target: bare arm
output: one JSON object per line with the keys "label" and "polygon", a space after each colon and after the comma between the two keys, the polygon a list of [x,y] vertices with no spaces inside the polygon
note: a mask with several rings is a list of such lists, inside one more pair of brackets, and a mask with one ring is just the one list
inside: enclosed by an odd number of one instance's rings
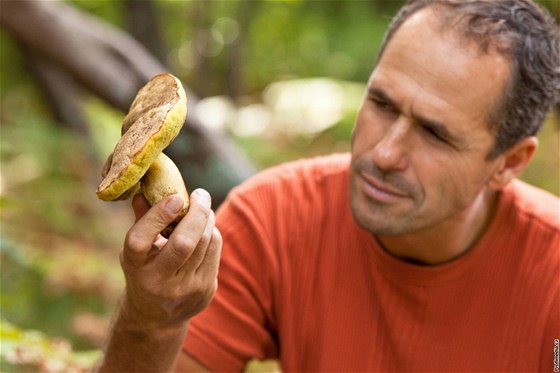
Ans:
{"label": "bare arm", "polygon": [[210,207],[210,198],[207,192],[198,189],[191,196],[191,206],[188,213],[178,225],[167,241],[158,233],[176,218],[182,203],[179,199],[177,209],[173,209],[173,198],[167,198],[150,209],[142,196],[134,196],[133,205],[137,221],[127,234],[121,256],[121,263],[126,279],[126,290],[115,320],[103,360],[98,368],[98,372],[171,372],[177,364],[177,369],[196,369],[199,373],[202,367],[180,352],[190,318],[205,308],[212,298],[217,288],[217,274],[221,245],[221,237],[214,225],[215,219]]}

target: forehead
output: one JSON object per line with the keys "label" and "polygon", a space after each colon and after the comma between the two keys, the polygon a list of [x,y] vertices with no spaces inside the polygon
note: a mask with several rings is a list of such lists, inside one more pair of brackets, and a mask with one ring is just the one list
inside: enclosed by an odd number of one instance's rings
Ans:
{"label": "forehead", "polygon": [[489,125],[488,121],[489,115],[496,102],[500,99],[509,75],[509,63],[506,58],[494,52],[482,53],[476,42],[463,39],[453,32],[442,27],[442,23],[432,9],[428,8],[420,11],[409,18],[396,32],[387,45],[370,79],[370,85],[381,86],[393,99],[402,103],[406,109],[421,111],[427,114],[441,116],[445,122],[474,122]]}

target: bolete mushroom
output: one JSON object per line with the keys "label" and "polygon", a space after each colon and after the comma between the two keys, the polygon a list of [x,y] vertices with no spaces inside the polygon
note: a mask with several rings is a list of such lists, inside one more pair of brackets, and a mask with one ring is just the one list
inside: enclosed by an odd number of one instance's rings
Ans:
{"label": "bolete mushroom", "polygon": [[178,194],[183,198],[184,204],[182,212],[173,224],[169,226],[162,232],[163,236],[168,237],[177,223],[187,213],[189,197],[181,175],[174,162],[162,152],[177,136],[185,121],[187,109],[185,92],[180,81],[171,74],[165,73],[154,76],[145,86],[140,89],[123,121],[121,136],[114,149],[113,153],[109,156],[102,172],[103,179],[96,192],[99,198],[106,201],[111,201],[127,199],[141,189],[148,202],[153,205],[169,195]]}

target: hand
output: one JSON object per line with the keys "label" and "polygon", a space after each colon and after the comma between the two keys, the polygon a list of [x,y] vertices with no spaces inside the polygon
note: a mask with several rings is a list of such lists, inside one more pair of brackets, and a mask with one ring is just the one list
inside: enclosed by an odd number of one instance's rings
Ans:
{"label": "hand", "polygon": [[158,233],[176,218],[181,209],[183,201],[177,196],[168,197],[151,208],[142,195],[136,195],[133,199],[132,203],[136,218],[136,222],[127,234],[121,256],[121,263],[126,279],[126,295],[121,309],[125,309],[128,322],[140,328],[155,328],[159,329],[178,326],[205,308],[212,298],[217,288],[217,275],[222,242],[221,235],[215,227],[215,217],[210,207],[211,203],[209,194],[205,190],[198,189],[191,194],[189,211],[176,227],[170,237],[166,239]]}

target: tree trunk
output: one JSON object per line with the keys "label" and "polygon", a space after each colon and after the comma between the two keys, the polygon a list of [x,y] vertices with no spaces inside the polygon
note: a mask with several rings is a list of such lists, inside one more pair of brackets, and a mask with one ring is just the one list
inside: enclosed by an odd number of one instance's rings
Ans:
{"label": "tree trunk", "polygon": [[[61,2],[36,0],[16,1],[2,1],[0,16],[0,25],[26,49],[28,55],[33,55],[32,59],[44,59],[52,66],[57,66],[58,70],[53,69],[49,74],[67,74],[66,81],[74,81],[84,88],[121,110],[127,111],[139,88],[154,75],[168,70],[131,36],[105,22]],[[255,172],[255,167],[234,145],[230,139],[219,133],[208,130],[196,115],[194,108],[198,100],[191,90],[186,89],[189,109],[186,125],[170,150],[170,154],[184,175],[191,175],[186,181],[191,188],[204,187],[212,192],[216,206],[224,199],[229,189]],[[60,84],[53,84],[55,90],[73,89]],[[50,80],[61,83],[65,78],[50,75]],[[54,91],[49,93],[51,97],[55,96]],[[54,111],[62,112],[60,107]],[[63,98],[65,93],[58,92]]]}
{"label": "tree trunk", "polygon": [[239,32],[238,36],[232,43],[227,46],[226,53],[226,60],[225,83],[223,90],[229,97],[238,98],[247,93],[244,85],[245,79],[244,69],[246,56],[246,52],[245,48],[249,34],[249,27],[261,3],[259,2],[250,2],[246,1],[237,3],[236,18],[238,20]]}
{"label": "tree trunk", "polygon": [[79,82],[94,93],[121,110],[127,110],[138,89],[155,74],[166,70],[164,66],[160,63],[130,36],[106,23],[76,9],[68,4],[57,1],[25,0],[27,1],[3,1],[0,16],[0,23],[12,36],[29,49],[61,66]]}
{"label": "tree trunk", "polygon": [[54,117],[58,122],[65,125],[78,134],[87,140],[92,141],[90,126],[87,116],[83,109],[82,100],[84,93],[82,89],[78,86],[71,76],[67,74],[57,65],[46,59],[41,58],[26,47],[20,46],[27,68],[32,72],[51,109]]}
{"label": "tree trunk", "polygon": [[157,16],[157,10],[153,0],[125,0],[123,4],[124,6],[124,16],[126,27],[130,34],[144,46],[162,64],[166,65],[166,57],[167,49],[161,36],[159,20]]}
{"label": "tree trunk", "polygon": [[213,91],[214,79],[212,72],[212,37],[211,32],[212,20],[211,15],[214,4],[213,0],[206,0],[204,1],[195,1],[192,5],[192,13],[190,19],[194,31],[193,42],[194,51],[192,56],[194,60],[194,68],[196,72],[193,76],[193,87],[203,98],[212,95]]}

